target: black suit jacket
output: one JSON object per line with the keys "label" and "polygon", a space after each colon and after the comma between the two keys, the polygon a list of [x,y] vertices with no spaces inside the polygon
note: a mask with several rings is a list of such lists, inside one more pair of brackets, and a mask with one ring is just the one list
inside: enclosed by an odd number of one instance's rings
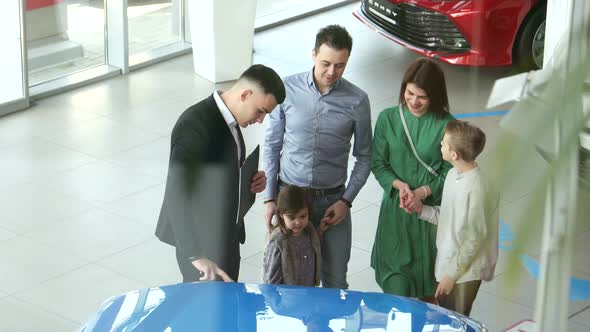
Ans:
{"label": "black suit jacket", "polygon": [[[155,234],[162,241],[176,247],[184,257],[207,257],[224,268],[224,262],[239,262],[239,242],[244,243],[245,239],[243,221],[236,223],[239,195],[239,177],[238,152],[234,138],[214,100],[212,95],[189,108],[181,115],[172,132],[169,166],[164,198]],[[236,255],[235,247],[238,251],[238,257],[231,257]]]}

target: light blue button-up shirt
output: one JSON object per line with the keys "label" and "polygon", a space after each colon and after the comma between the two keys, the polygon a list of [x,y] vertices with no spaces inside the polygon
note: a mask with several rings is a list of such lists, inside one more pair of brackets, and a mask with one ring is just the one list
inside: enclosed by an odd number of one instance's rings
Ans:
{"label": "light blue button-up shirt", "polygon": [[346,183],[348,172],[348,161],[351,145],[351,139],[354,135],[353,155],[356,160],[343,198],[352,202],[366,181],[370,172],[370,164],[372,141],[370,106],[368,95],[362,90],[343,78],[337,81],[329,92],[322,95],[315,85],[312,71],[285,77],[286,100],[267,116],[267,126],[263,148],[262,169],[267,173],[267,186],[263,198],[276,198],[278,177],[286,183],[299,186],[320,189],[334,188]]}

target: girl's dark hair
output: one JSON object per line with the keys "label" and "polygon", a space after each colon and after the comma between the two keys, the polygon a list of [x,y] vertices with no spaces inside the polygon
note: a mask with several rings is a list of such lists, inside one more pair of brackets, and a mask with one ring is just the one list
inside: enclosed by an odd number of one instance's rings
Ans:
{"label": "girl's dark hair", "polygon": [[405,104],[405,100],[404,96],[407,84],[412,83],[416,85],[421,89],[425,91],[430,101],[429,112],[440,118],[450,111],[444,74],[439,65],[429,58],[418,58],[409,65],[404,75],[400,89],[399,100],[400,104]]}
{"label": "girl's dark hair", "polygon": [[303,209],[307,209],[310,214],[310,199],[309,194],[306,189],[291,185],[289,185],[282,188],[279,193],[277,200],[277,209],[276,213],[278,222],[278,226],[284,235],[290,235],[291,231],[287,228],[282,215],[286,215],[290,216],[295,214]]}

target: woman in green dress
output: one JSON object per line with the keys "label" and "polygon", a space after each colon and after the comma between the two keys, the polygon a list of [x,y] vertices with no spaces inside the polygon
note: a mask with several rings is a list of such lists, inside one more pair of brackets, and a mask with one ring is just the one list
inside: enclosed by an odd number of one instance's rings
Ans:
{"label": "woman in green dress", "polygon": [[[386,109],[379,114],[375,129],[371,167],[374,175],[384,190],[380,211],[378,226],[372,252],[371,265],[374,269],[376,280],[385,293],[419,298],[432,303],[436,287],[434,268],[436,252],[436,226],[419,219],[413,210],[418,199],[429,205],[440,205],[442,189],[447,172],[452,166],[441,158],[440,146],[446,124],[454,118],[449,112],[449,106],[444,75],[440,67],[430,59],[420,58],[410,64],[404,75],[400,90],[399,106]],[[402,120],[402,114],[417,154],[426,165],[421,164],[415,155],[406,134]],[[433,172],[428,171],[426,166],[430,167]]]}

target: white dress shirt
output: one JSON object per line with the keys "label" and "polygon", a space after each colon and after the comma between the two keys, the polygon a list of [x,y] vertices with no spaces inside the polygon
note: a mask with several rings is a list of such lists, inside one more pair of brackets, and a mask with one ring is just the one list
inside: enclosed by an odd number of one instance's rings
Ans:
{"label": "white dress shirt", "polygon": [[230,111],[223,101],[220,96],[220,91],[215,91],[213,94],[214,99],[218,108],[220,109],[221,113],[229,128],[233,136],[237,146],[238,156],[238,164],[240,161],[240,156],[242,155],[241,146],[239,139],[239,135],[236,127],[238,124]]}

